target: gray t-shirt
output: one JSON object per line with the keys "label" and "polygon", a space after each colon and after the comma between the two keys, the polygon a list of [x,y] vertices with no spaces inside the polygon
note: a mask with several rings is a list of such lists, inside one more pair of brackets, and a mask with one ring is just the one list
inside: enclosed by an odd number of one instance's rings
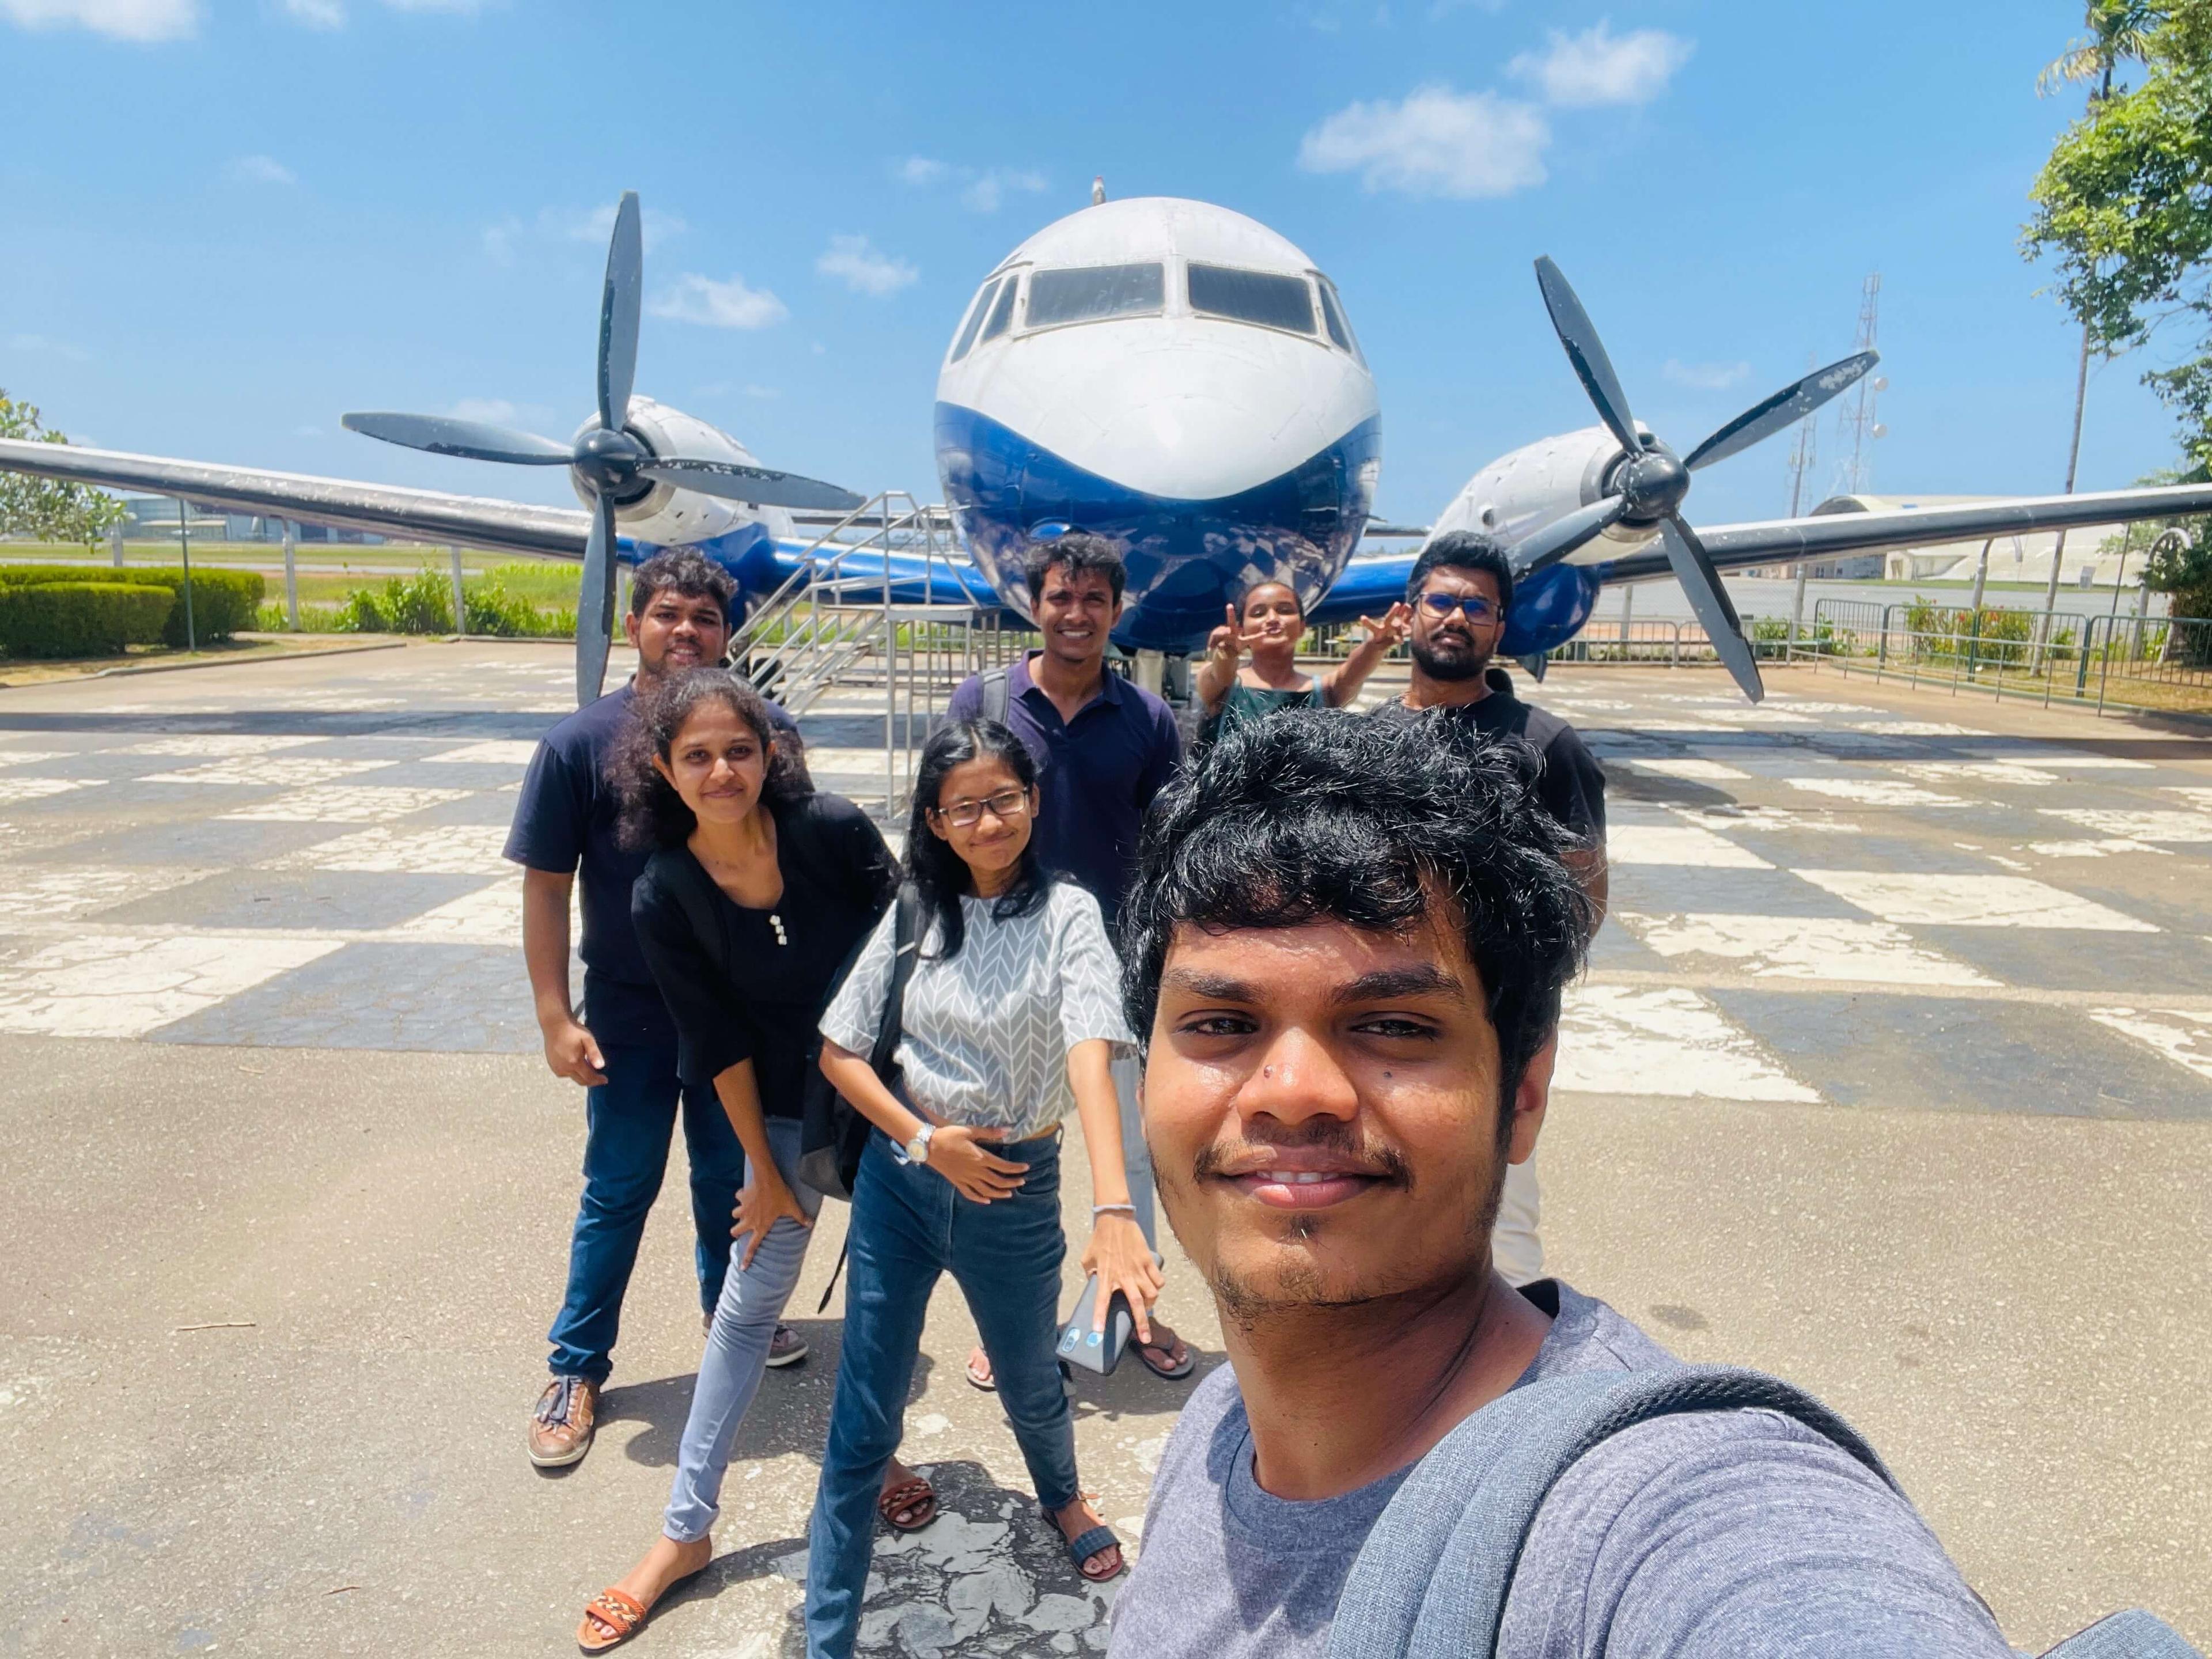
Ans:
{"label": "gray t-shirt", "polygon": [[[1971,1656],[2011,1659],[2002,1635],[1917,1513],[1851,1456],[1793,1419],[1762,1410],[1662,1418],[1623,1431],[1586,1455],[1557,1484],[1538,1515],[1504,1613],[1498,1659],[1764,1659],[1767,1656]],[[1115,1610],[1110,1659],[1320,1659],[1351,1565],[1406,1471],[1334,1498],[1299,1503],[1271,1497],[1255,1480],[1249,1427],[1232,1370],[1224,1365],[1195,1389],[1161,1462],[1148,1508],[1139,1559]],[[1580,1371],[1651,1369],[1680,1363],[1607,1305],[1547,1279],[1522,1291],[1542,1307],[1556,1294],[1556,1319],[1522,1382]]]}

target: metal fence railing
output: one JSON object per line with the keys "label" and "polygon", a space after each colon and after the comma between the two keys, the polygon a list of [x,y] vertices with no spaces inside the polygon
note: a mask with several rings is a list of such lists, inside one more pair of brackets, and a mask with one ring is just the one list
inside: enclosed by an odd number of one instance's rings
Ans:
{"label": "metal fence railing", "polygon": [[2041,702],[2150,711],[2212,714],[2212,619],[1936,606],[1920,601],[1889,605],[1821,599],[1816,603],[1812,629],[1784,642],[1785,657],[1838,670]]}

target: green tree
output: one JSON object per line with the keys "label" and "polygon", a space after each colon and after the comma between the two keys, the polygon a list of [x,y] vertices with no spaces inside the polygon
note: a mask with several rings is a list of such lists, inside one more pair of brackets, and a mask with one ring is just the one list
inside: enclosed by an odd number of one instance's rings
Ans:
{"label": "green tree", "polygon": [[[0,471],[0,534],[22,534],[45,540],[82,543],[89,548],[129,515],[119,501],[88,486]],[[0,387],[0,437],[65,445],[66,435],[44,426],[37,406],[13,399]]]}

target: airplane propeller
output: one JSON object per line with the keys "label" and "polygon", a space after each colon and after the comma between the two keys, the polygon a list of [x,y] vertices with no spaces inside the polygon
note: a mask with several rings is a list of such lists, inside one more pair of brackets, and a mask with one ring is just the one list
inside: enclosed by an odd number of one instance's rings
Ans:
{"label": "airplane propeller", "polygon": [[444,416],[377,412],[346,414],[342,424],[366,435],[428,453],[514,465],[569,466],[592,498],[592,515],[580,578],[577,618],[577,691],[580,706],[599,696],[609,653],[616,592],[617,507],[642,497],[655,482],[751,505],[850,512],[863,498],[837,486],[798,475],[723,460],[659,456],[624,426],[634,384],[640,328],[642,277],[641,228],[638,194],[626,191],[618,207],[607,262],[599,333],[596,372],[597,422],[571,444],[485,422]]}
{"label": "airplane propeller", "polygon": [[1864,375],[1879,360],[1875,351],[1859,353],[1809,374],[1743,411],[1680,458],[1664,444],[1638,432],[1617,376],[1586,311],[1555,263],[1547,256],[1534,262],[1540,291],[1566,354],[1601,421],[1626,453],[1612,482],[1614,493],[1537,530],[1512,548],[1517,574],[1525,575],[1559,562],[1615,522],[1655,529],[1672,568],[1724,664],[1744,693],[1755,702],[1764,696],[1753,649],[1743,637],[1741,622],[1709,555],[1680,511],[1693,471],[1727,458],[1800,421]]}

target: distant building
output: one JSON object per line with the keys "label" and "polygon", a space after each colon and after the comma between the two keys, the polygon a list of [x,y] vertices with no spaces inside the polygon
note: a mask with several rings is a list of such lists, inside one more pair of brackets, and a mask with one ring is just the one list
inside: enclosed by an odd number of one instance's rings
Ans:
{"label": "distant building", "polygon": [[[252,514],[221,513],[194,506],[186,522],[192,538],[210,541],[279,543],[283,538],[283,519]],[[179,503],[174,497],[126,495],[119,498],[129,516],[121,528],[125,541],[176,541],[179,534]],[[303,522],[298,525],[297,541],[303,543],[380,545],[386,540],[380,534]]]}

